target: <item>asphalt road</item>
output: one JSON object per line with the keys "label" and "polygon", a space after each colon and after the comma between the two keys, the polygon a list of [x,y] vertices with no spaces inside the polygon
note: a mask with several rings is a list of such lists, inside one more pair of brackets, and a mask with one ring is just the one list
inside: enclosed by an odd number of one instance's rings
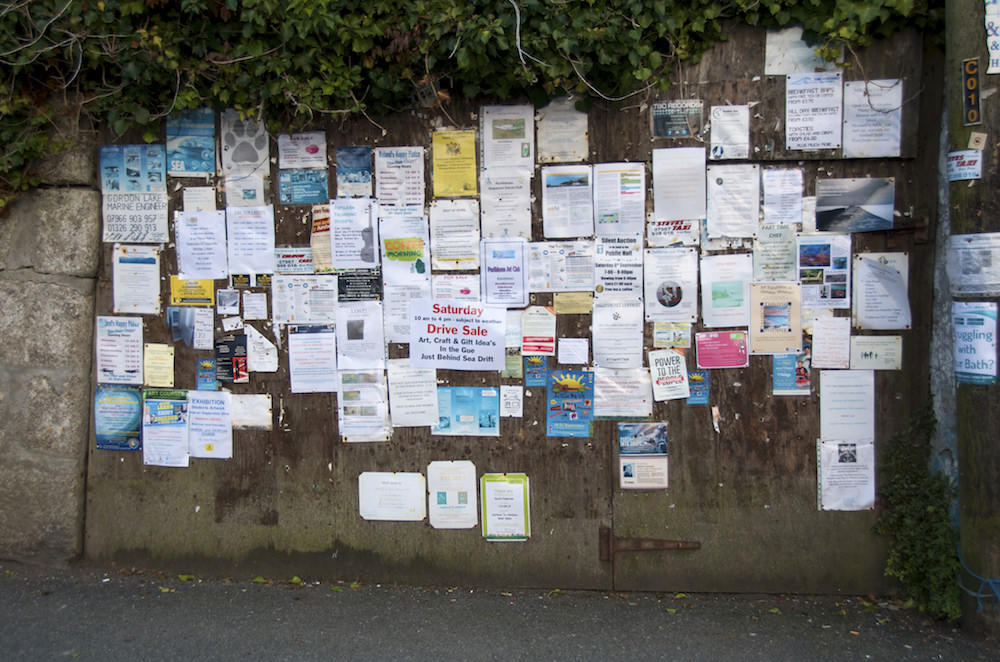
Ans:
{"label": "asphalt road", "polygon": [[953,626],[936,623],[894,601],[820,596],[629,594],[570,591],[509,591],[446,587],[430,588],[318,583],[290,583],[287,578],[257,584],[251,580],[186,580],[156,572],[91,568],[53,569],[0,563],[0,660],[96,660],[102,662],[168,660],[625,660],[739,661],[938,660],[984,661],[1000,659],[998,643],[974,639]]}

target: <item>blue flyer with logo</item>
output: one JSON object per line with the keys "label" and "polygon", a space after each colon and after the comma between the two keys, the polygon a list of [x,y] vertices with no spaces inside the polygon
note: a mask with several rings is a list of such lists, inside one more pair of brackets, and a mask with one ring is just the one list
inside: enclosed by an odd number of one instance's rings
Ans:
{"label": "blue flyer with logo", "polygon": [[132,451],[141,449],[140,436],[142,399],[140,387],[98,384],[94,399],[94,412],[97,449],[107,450]]}
{"label": "blue flyer with logo", "polygon": [[179,177],[192,177],[209,176],[215,173],[215,116],[212,108],[198,108],[173,113],[166,119],[166,146],[168,175]]}
{"label": "blue flyer with logo", "polygon": [[688,378],[690,395],[685,402],[689,405],[705,405],[709,404],[710,389],[709,374],[707,370],[697,370],[688,372]]}
{"label": "blue flyer with logo", "polygon": [[547,357],[536,355],[524,355],[524,382],[526,387],[531,387],[546,386],[548,381],[547,377],[548,371]]}
{"label": "blue flyer with logo", "polygon": [[304,169],[302,170],[279,170],[279,202],[284,205],[301,204],[317,204],[329,202],[327,174],[327,169]]}
{"label": "blue flyer with logo", "polygon": [[593,401],[594,393],[594,372],[579,370],[553,370],[549,374],[546,402],[546,437],[580,437],[587,438],[592,437],[594,413]]}

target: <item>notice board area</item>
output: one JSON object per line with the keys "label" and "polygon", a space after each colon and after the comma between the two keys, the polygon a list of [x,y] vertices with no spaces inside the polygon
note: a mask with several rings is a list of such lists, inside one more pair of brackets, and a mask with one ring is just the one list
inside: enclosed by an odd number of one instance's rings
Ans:
{"label": "notice board area", "polygon": [[[160,314],[115,313],[114,263],[126,240],[104,242],[96,316],[141,319],[143,343],[172,347],[172,388],[198,390],[200,360],[221,358],[215,346],[225,339],[224,319],[235,317],[274,347],[275,370],[247,370],[244,381],[220,384],[235,395],[269,396],[269,410],[257,400],[250,413],[266,419],[233,430],[231,459],[192,458],[184,468],[144,463],[142,452],[89,449],[85,554],[92,558],[214,568],[227,574],[280,573],[388,581],[572,588],[850,592],[885,591],[883,543],[871,531],[874,509],[822,509],[817,480],[823,385],[818,364],[800,381],[795,358],[807,352],[801,343],[787,360],[752,351],[761,337],[722,303],[733,281],[744,304],[775,305],[752,285],[779,282],[754,276],[754,237],[734,228],[684,240],[681,219],[669,218],[672,199],[656,173],[676,156],[702,153],[700,176],[708,197],[707,217],[739,223],[730,203],[745,193],[711,191],[730,177],[744,182],[792,172],[804,198],[819,197],[813,223],[827,223],[821,198],[839,181],[857,198],[866,184],[892,182],[891,209],[879,230],[845,217],[847,252],[837,253],[838,240],[796,243],[797,280],[832,305],[806,305],[802,288],[793,309],[762,314],[758,329],[797,326],[801,308],[830,308],[852,336],[899,338],[899,366],[871,368],[872,461],[877,465],[878,442],[897,432],[926,400],[934,220],[937,138],[920,132],[936,123],[939,100],[928,97],[922,39],[909,32],[860,52],[837,84],[889,79],[902,85],[897,156],[864,158],[845,143],[789,144],[788,89],[803,79],[765,73],[765,32],[741,28],[696,64],[682,68],[670,92],[613,103],[566,104],[585,121],[585,148],[569,130],[562,143],[540,133],[558,106],[531,108],[526,119],[506,116],[503,107],[531,104],[459,99],[442,106],[308,127],[322,136],[327,154],[317,167],[281,168],[278,136],[271,136],[261,183],[264,204],[273,205],[273,244],[291,263],[297,248],[314,248],[317,206],[299,202],[325,186],[329,200],[346,191],[364,191],[365,173],[341,147],[397,148],[422,147],[421,218],[427,208],[429,260],[417,279],[426,277],[462,309],[422,323],[428,337],[446,337],[483,303],[466,290],[491,282],[479,272],[493,257],[481,251],[474,269],[462,238],[470,200],[482,216],[479,238],[490,239],[487,221],[514,237],[525,222],[529,254],[540,242],[602,245],[602,222],[619,222],[590,208],[590,230],[580,230],[574,187],[582,173],[594,187],[605,164],[620,168],[619,195],[639,168],[641,233],[637,244],[645,259],[645,290],[634,306],[594,288],[627,288],[627,276],[594,281],[600,260],[591,254],[588,289],[530,286],[524,297],[522,328],[534,314],[555,316],[554,355],[527,361],[547,340],[522,331],[520,348],[540,344],[487,370],[438,369],[427,389],[457,387],[498,399],[497,408],[469,422],[489,434],[443,434],[430,426],[390,427],[387,441],[344,441],[345,401],[334,393],[294,392],[288,352],[294,340],[274,324],[275,284],[235,271],[213,282],[212,350],[196,350],[175,337],[167,310],[179,268],[174,211],[187,209],[189,189],[211,186],[216,208],[237,215],[237,182],[217,173],[213,154],[209,176],[164,175],[170,232],[159,251]],[[365,473],[418,473],[430,480],[429,464],[443,461],[472,462],[477,488],[483,474],[527,475],[531,534],[507,545],[488,540],[481,528],[437,528],[426,518],[398,522],[362,517],[358,478]],[[650,402],[649,416],[594,416],[594,378],[627,349],[627,338],[609,348],[602,314],[627,316],[640,313],[640,373],[649,374],[649,352],[683,371],[689,395]],[[836,301],[860,254],[905,254],[904,283],[911,322],[906,327],[862,328],[848,298]],[[380,273],[344,272],[337,306],[363,308],[367,292],[379,290],[383,316],[388,309],[385,252],[406,248],[370,245],[382,257]],[[502,169],[523,158],[529,181],[528,216],[505,217],[485,180],[520,176]],[[600,560],[600,528],[617,536],[698,541],[699,549],[616,554],[613,561]],[[688,252],[695,267],[694,293],[649,286],[663,250]],[[463,178],[434,169],[461,165],[441,157],[442,151],[467,152],[472,129],[475,191],[440,188]],[[674,308],[677,295],[696,306],[689,330],[650,310],[650,298]],[[228,135],[217,112],[211,116],[217,156],[245,138]],[[640,470],[655,484],[659,454],[667,456],[667,486],[628,484]],[[742,329],[745,366],[727,363],[727,344]],[[217,290],[238,290],[237,314],[220,314]],[[455,331],[458,353],[496,335]],[[415,357],[412,342],[387,342],[387,360]],[[512,388],[521,394],[521,416],[499,415]],[[635,425],[648,423],[648,464],[622,460],[646,443],[647,429]],[[247,314],[247,293],[263,298],[263,320]],[[668,101],[701,102],[698,117],[664,105]],[[842,329],[820,312],[820,332],[842,339]],[[811,317],[797,336],[817,348]],[[307,166],[309,151],[296,152],[293,135],[283,147]],[[571,264],[539,277],[573,279]],[[437,392],[458,410],[459,390]],[[377,159],[368,162],[376,180],[368,196],[378,198]],[[827,355],[829,370],[856,373]],[[503,136],[531,135],[526,148]],[[516,296],[494,282],[491,296]],[[665,127],[689,128],[690,134],[668,135]],[[698,341],[722,343],[698,354]],[[620,220],[637,203],[621,201]],[[843,445],[839,458],[864,451]],[[401,185],[386,195],[413,195]],[[775,380],[775,370],[787,370],[788,381]],[[769,212],[754,206],[755,223]],[[416,307],[432,317],[429,300]],[[578,387],[590,397],[568,398]],[[364,226],[356,237],[365,248]]]}

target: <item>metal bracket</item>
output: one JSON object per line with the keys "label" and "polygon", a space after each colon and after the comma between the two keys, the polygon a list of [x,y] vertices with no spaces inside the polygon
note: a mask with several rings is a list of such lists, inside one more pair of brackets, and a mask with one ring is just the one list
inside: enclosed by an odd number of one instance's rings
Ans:
{"label": "metal bracket", "polygon": [[616,552],[627,551],[693,550],[701,549],[701,541],[655,539],[651,538],[617,538],[610,527],[599,527],[599,556],[601,561],[613,561]]}

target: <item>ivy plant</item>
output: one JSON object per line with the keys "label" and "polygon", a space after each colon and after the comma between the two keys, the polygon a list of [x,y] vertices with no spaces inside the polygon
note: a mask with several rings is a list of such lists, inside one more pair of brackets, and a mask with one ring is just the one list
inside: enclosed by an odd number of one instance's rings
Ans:
{"label": "ivy plant", "polygon": [[233,107],[287,128],[324,117],[398,110],[414,106],[445,103],[450,96],[538,99],[568,92],[616,100],[668,86],[676,63],[697,58],[725,37],[733,22],[767,26],[803,25],[805,36],[830,57],[847,45],[862,45],[907,26],[935,30],[942,12],[941,0],[572,0],[557,3],[538,0],[370,0],[362,6],[343,0],[15,0],[0,7],[0,140],[0,203],[31,184],[29,164],[51,146],[41,136],[49,119],[69,103],[93,115],[118,134],[140,127],[149,141],[159,136],[158,120],[172,111],[202,106]]}

